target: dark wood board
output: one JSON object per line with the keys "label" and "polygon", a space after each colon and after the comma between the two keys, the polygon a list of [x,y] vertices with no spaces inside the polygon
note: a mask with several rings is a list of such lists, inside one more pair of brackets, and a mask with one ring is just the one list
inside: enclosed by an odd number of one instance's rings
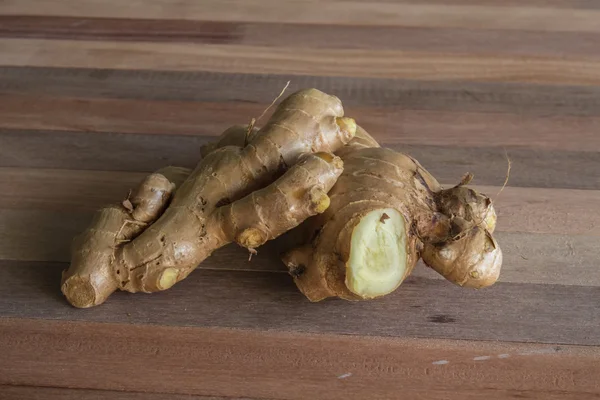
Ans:
{"label": "dark wood board", "polygon": [[[115,0],[3,0],[0,7],[0,399],[196,399],[200,400],[387,399],[600,399],[600,175],[600,5],[592,0],[468,0],[286,1],[264,0],[136,0],[125,3]],[[60,272],[68,266],[70,242],[102,204],[121,200],[143,176],[166,165],[193,167],[200,158],[199,148],[232,124],[247,123],[262,112],[289,80],[289,91],[311,86],[341,97],[345,110],[385,146],[413,155],[446,186],[457,183],[466,171],[474,173],[476,186],[496,199],[499,220],[497,236],[505,256],[503,275],[494,287],[476,292],[451,285],[420,263],[413,274],[393,295],[372,302],[352,303],[334,300],[311,305],[297,290],[278,257],[279,241],[263,247],[250,263],[246,251],[233,245],[218,250],[185,281],[156,295],[117,294],[101,307],[83,311],[69,307],[59,291]],[[507,186],[498,197],[507,173],[508,157],[512,166]]]}

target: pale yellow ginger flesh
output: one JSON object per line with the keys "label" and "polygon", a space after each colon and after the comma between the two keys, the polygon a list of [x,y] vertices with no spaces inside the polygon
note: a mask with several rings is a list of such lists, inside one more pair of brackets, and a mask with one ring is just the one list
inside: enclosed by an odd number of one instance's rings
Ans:
{"label": "pale yellow ginger flesh", "polygon": [[394,291],[401,283],[405,275],[407,263],[407,240],[405,219],[396,209],[386,208],[374,210],[366,214],[355,227],[352,234],[350,256],[346,266],[346,285],[350,291],[365,299],[379,297]]}

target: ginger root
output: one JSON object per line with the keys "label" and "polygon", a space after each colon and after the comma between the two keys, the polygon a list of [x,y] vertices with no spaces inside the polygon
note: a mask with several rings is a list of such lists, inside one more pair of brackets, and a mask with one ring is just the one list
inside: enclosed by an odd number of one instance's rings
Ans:
{"label": "ginger root", "polygon": [[[349,300],[371,299],[388,294],[395,290],[411,272],[420,257],[430,267],[450,281],[460,286],[480,288],[493,284],[499,276],[503,255],[492,235],[496,224],[496,214],[490,198],[465,186],[473,176],[467,175],[456,187],[445,189],[414,158],[382,147],[361,127],[357,126],[354,139],[335,153],[344,161],[344,171],[329,193],[330,205],[324,213],[311,218],[285,236],[286,242],[295,244],[281,257],[299,288],[310,301],[319,301],[328,297],[338,297]],[[233,129],[225,132],[212,148],[218,148],[220,143],[244,143],[244,135]]]}
{"label": "ginger root", "polygon": [[450,281],[460,286],[480,288],[493,284],[499,276],[503,255],[492,235],[496,224],[496,215],[491,199],[465,186],[470,178],[451,188],[445,189],[414,158],[382,147],[359,126],[354,140],[336,153],[344,162],[344,171],[329,193],[331,205],[323,214],[308,219],[298,230],[304,239],[298,246],[284,254],[283,259],[298,287],[312,302],[335,296],[349,300],[371,299],[385,295],[395,290],[411,272],[420,257],[430,267]]}
{"label": "ginger root", "polygon": [[284,240],[295,244],[283,256],[283,260],[299,289],[313,302],[334,296],[349,300],[373,299],[393,292],[411,272],[419,258],[451,282],[461,286],[480,288],[493,284],[499,276],[503,255],[492,234],[496,224],[496,215],[491,199],[467,187],[473,176],[467,175],[454,187],[445,190],[416,160],[407,155],[383,148],[351,118],[344,117],[340,100],[314,89],[296,92],[282,102],[263,129],[240,125],[230,127],[214,142],[201,147],[202,159],[194,171],[169,166],[150,175],[120,204],[107,207],[97,213],[90,227],[74,240],[71,266],[63,273],[62,292],[75,307],[91,307],[102,303],[117,289],[133,292],[153,292],[167,289],[184,278],[215,250],[233,241],[254,253],[257,247],[289,231]]}
{"label": "ginger root", "polygon": [[327,193],[341,174],[343,164],[340,158],[331,154],[353,139],[356,129],[354,120],[343,116],[343,108],[339,99],[314,89],[309,89],[292,94],[279,105],[263,129],[247,131],[246,127],[232,127],[225,137],[232,132],[243,133],[243,142],[239,147],[228,141],[203,149],[207,154],[190,174],[185,169],[167,168],[147,176],[126,200],[98,211],[89,228],[74,240],[70,267],[63,274],[61,290],[72,305],[83,308],[101,304],[117,289],[132,292],[153,292],[167,289],[186,277],[215,250],[233,241],[253,252],[255,248],[293,228],[309,217],[327,210],[330,202]]}

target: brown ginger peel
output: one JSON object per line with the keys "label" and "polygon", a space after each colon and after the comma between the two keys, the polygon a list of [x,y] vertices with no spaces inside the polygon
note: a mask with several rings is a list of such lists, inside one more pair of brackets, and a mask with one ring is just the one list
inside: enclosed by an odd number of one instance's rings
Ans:
{"label": "brown ginger peel", "polygon": [[[329,297],[338,297],[350,300],[358,300],[379,297],[394,291],[411,272],[420,256],[429,267],[457,285],[479,288],[491,285],[497,280],[502,262],[501,250],[492,235],[496,225],[496,215],[491,199],[467,187],[473,176],[468,174],[453,188],[445,189],[414,158],[382,147],[361,126],[356,126],[356,135],[350,143],[335,152],[344,162],[344,171],[328,194],[329,206],[323,213],[311,218],[284,236],[284,245],[294,243],[282,258],[299,289],[313,302]],[[219,138],[220,143],[241,143],[245,137],[232,129]]]}
{"label": "brown ginger peel", "polygon": [[385,295],[395,290],[411,272],[420,256],[429,267],[459,286],[479,288],[491,285],[498,279],[502,261],[502,251],[492,235],[496,224],[496,214],[490,198],[465,186],[473,178],[469,174],[455,187],[446,190],[414,159],[406,155],[380,147],[366,131],[359,127],[352,142],[335,153],[344,160],[344,171],[328,195],[331,203],[325,212],[309,219],[297,230],[301,238],[294,240],[295,246],[282,257],[299,289],[313,302],[329,297],[338,297],[349,300],[369,299]]}
{"label": "brown ginger peel", "polygon": [[[339,99],[314,90],[298,92],[283,102],[263,129],[245,125],[233,126],[222,134],[217,141],[202,147],[203,160],[193,172],[171,168],[149,176],[121,206],[112,206],[99,211],[92,225],[75,243],[72,266],[63,277],[63,291],[72,304],[82,308],[100,304],[116,289],[149,292],[167,289],[185,277],[214,250],[229,242],[236,242],[254,254],[255,248],[306,221],[286,235],[286,242],[293,238],[294,246],[282,257],[298,287],[313,302],[332,296],[352,300],[377,298],[394,291],[411,272],[419,258],[448,280],[461,286],[480,288],[493,284],[498,279],[503,255],[493,235],[496,223],[496,214],[490,198],[467,187],[473,176],[468,173],[457,186],[446,190],[415,159],[382,147],[351,118],[344,117]],[[273,183],[283,170],[288,171]]]}
{"label": "brown ginger peel", "polygon": [[97,212],[90,226],[74,240],[70,267],[63,273],[62,290],[70,303],[77,307],[89,307],[101,304],[117,289],[134,292],[152,292],[166,289],[183,279],[215,250],[231,242],[236,242],[252,251],[266,241],[275,238],[299,224],[307,218],[325,210],[330,202],[327,194],[341,173],[343,164],[340,158],[331,154],[349,142],[355,134],[356,126],[352,119],[344,117],[341,101],[314,88],[295,93],[282,101],[264,127],[244,135],[244,142],[237,145],[227,142],[203,150],[207,154],[187,177],[183,169],[169,168],[148,176],[123,204],[108,206]]}

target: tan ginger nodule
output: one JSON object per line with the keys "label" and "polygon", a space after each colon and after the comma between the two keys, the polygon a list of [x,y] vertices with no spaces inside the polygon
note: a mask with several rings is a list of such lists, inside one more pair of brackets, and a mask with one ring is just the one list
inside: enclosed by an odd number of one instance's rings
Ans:
{"label": "tan ginger nodule", "polygon": [[[467,175],[460,184],[445,190],[414,158],[382,147],[361,127],[357,125],[354,139],[335,153],[344,161],[344,171],[328,194],[329,207],[321,214],[311,218],[286,236],[296,247],[284,254],[283,259],[300,290],[313,302],[330,297],[338,297],[349,300],[372,299],[393,292],[411,272],[420,256],[430,267],[450,281],[461,286],[480,288],[493,284],[498,278],[502,261],[502,253],[492,235],[496,222],[496,214],[490,198],[465,186],[472,177]],[[218,148],[220,143],[244,143],[244,135],[232,130],[225,133],[212,148]]]}
{"label": "tan ginger nodule", "polygon": [[326,210],[329,205],[328,192],[342,172],[343,162],[332,154],[352,139],[357,127],[352,119],[344,116],[340,100],[314,89],[294,93],[282,102],[262,129],[249,132],[234,126],[231,130],[244,133],[242,147],[224,143],[202,149],[207,154],[187,178],[188,170],[169,167],[147,177],[123,204],[110,206],[97,212],[89,228],[74,240],[71,266],[63,273],[62,290],[70,303],[83,308],[101,304],[117,289],[133,292],[153,292],[167,289],[184,278],[215,250],[233,241],[251,250],[295,227],[309,217]]}

